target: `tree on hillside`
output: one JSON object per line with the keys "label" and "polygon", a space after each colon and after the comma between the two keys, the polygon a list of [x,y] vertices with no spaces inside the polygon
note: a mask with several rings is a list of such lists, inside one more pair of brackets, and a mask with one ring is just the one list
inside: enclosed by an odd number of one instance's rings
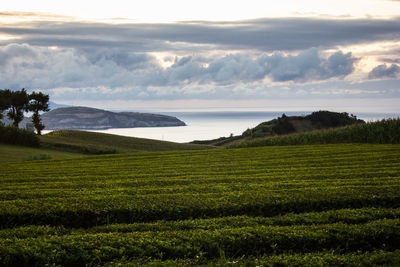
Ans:
{"label": "tree on hillside", "polygon": [[36,130],[38,135],[41,135],[41,131],[46,127],[41,123],[41,118],[39,112],[42,111],[49,111],[49,95],[46,95],[40,92],[39,93],[33,92],[29,95],[29,100],[28,109],[33,112],[32,119],[33,124]]}
{"label": "tree on hillside", "polygon": [[24,88],[20,91],[11,91],[10,102],[10,109],[7,114],[8,118],[12,120],[13,120],[13,125],[17,128],[19,124],[23,119],[23,115],[24,111],[28,111],[28,104],[29,100],[28,95],[25,89]]}
{"label": "tree on hillside", "polygon": [[10,108],[10,104],[11,92],[9,89],[4,89],[6,90],[0,90],[0,119],[3,119],[3,114],[4,110],[6,110]]}

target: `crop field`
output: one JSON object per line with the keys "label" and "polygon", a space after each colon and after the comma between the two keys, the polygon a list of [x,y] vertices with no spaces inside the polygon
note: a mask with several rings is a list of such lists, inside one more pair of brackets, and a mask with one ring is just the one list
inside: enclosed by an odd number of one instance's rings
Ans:
{"label": "crop field", "polygon": [[278,266],[329,266],[344,265],[351,266],[400,265],[400,145],[368,144],[336,144],[330,145],[280,146],[231,149],[153,152],[139,152],[131,154],[104,155],[54,160],[46,160],[0,164],[0,266],[130,266],[145,265],[164,266],[217,265]]}

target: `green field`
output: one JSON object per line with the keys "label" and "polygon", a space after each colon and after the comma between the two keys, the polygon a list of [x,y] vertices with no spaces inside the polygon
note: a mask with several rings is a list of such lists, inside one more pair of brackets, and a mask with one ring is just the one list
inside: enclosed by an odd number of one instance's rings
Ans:
{"label": "green field", "polygon": [[51,149],[39,148],[30,147],[13,145],[0,144],[0,162],[5,162],[26,161],[46,159],[56,159],[72,157],[83,156],[83,154]]}
{"label": "green field", "polygon": [[128,137],[109,134],[72,130],[55,131],[45,135],[39,136],[40,140],[40,147],[20,146],[0,143],[0,162],[9,162],[65,158],[95,154],[106,154],[129,153],[144,151],[163,151],[186,150],[193,150],[212,149],[215,147],[206,145],[187,144],[162,141],[140,138]]}
{"label": "green field", "polygon": [[265,265],[316,266],[339,265],[361,266],[370,265],[400,265],[400,145],[338,144],[330,145],[286,146],[188,151],[140,152],[129,154],[89,156],[77,158],[0,164],[0,263],[4,266],[29,266],[60,265],[67,266],[102,265],[115,266],[121,264],[134,266],[139,265],[238,265],[259,266]]}
{"label": "green field", "polygon": [[128,137],[110,134],[73,130],[60,130],[58,131],[54,131],[40,137],[41,146],[45,148],[89,154],[99,154],[122,153],[129,153],[141,151],[159,151],[182,150],[192,150],[207,149],[214,148],[211,146],[191,144],[186,144],[163,141],[142,138]]}

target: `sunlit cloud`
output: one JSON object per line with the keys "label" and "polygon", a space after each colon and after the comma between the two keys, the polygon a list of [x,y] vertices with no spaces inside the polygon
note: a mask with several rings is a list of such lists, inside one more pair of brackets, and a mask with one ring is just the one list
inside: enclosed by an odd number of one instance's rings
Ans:
{"label": "sunlit cloud", "polygon": [[56,100],[75,100],[80,98],[102,101],[106,99],[115,101],[139,99],[143,101],[157,100],[200,99],[206,100],[221,99],[287,98],[292,97],[306,98],[325,97],[375,97],[379,98],[400,97],[398,74],[398,65],[400,61],[400,18],[384,19],[325,16],[247,19],[226,21],[211,21],[197,20],[168,23],[139,23],[129,18],[108,18],[86,21],[74,17],[60,16],[43,13],[5,12],[5,18],[15,19],[0,21],[0,83],[2,87],[14,89],[26,88],[30,90],[39,89],[48,93]]}

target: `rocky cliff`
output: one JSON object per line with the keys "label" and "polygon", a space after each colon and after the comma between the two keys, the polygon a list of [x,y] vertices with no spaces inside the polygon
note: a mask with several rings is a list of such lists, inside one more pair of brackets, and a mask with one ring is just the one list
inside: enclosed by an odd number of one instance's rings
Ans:
{"label": "rocky cliff", "polygon": [[123,128],[144,127],[156,127],[179,126],[185,126],[185,123],[175,117],[157,114],[130,112],[123,112],[117,113],[99,109],[84,107],[66,107],[52,110],[42,115],[42,119],[46,130],[73,129],[93,129]]}

